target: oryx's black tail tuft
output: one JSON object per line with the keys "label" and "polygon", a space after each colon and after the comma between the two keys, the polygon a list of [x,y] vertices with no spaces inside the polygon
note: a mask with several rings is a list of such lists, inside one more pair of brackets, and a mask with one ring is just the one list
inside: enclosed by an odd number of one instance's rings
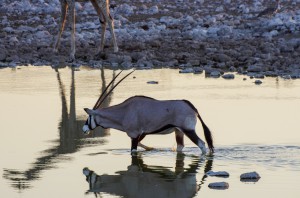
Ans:
{"label": "oryx's black tail tuft", "polygon": [[198,117],[201,122],[201,123],[203,127],[205,138],[209,148],[211,152],[214,152],[213,139],[210,129],[209,129],[200,116],[198,112],[196,113],[198,113]]}

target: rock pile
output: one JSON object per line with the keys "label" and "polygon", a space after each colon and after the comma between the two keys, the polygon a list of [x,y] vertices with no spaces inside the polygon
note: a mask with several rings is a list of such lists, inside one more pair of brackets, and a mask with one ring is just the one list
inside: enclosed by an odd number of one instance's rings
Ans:
{"label": "rock pile", "polygon": [[[96,56],[95,53],[100,41],[100,23],[91,3],[76,3],[76,46],[77,52],[75,65],[94,65],[95,61],[101,62],[95,65],[115,67],[135,67],[142,68],[165,67],[180,67],[184,73],[192,70],[186,68],[200,67],[209,76],[230,79],[235,77],[231,75],[221,76],[226,72],[236,72],[253,76],[288,76],[292,78],[300,78],[300,14],[300,1],[281,0],[283,6],[276,15],[257,17],[258,13],[275,1],[269,0],[257,0],[253,1],[233,0],[216,1],[202,0],[191,1],[149,0],[111,0],[111,12],[115,20],[115,28],[120,52],[114,53],[108,40],[104,52]],[[52,49],[58,30],[57,26],[60,19],[60,5],[59,0],[2,0],[0,12],[0,66],[11,66],[31,64],[36,65],[66,65],[70,49],[70,33],[68,24],[62,39],[59,54],[53,53]],[[111,36],[108,30],[107,35],[109,40]]]}

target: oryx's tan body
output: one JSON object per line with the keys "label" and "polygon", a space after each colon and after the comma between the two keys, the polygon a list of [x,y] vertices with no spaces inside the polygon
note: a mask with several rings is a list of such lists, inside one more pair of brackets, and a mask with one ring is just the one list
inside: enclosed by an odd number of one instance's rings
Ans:
{"label": "oryx's tan body", "polygon": [[213,150],[213,143],[211,134],[208,128],[204,123],[195,107],[187,100],[158,100],[143,96],[134,96],[117,105],[105,108],[98,108],[94,110],[86,109],[86,111],[90,116],[86,124],[83,129],[85,131],[90,131],[87,129],[92,129],[98,126],[106,128],[112,128],[126,132],[128,136],[132,139],[132,146],[131,150],[135,151],[138,144],[146,135],[158,133],[169,133],[175,131],[176,133],[176,138],[179,150],[183,149],[183,134],[189,137],[202,151],[204,153],[206,152],[205,143],[195,134],[195,128],[197,117],[200,119],[203,127],[206,140],[210,149]]}

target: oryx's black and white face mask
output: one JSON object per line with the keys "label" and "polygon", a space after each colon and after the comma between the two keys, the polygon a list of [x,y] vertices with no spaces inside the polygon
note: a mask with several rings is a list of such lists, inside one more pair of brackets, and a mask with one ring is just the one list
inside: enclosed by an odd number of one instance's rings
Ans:
{"label": "oryx's black and white face mask", "polygon": [[85,110],[89,115],[85,123],[85,124],[82,129],[84,133],[84,134],[88,134],[90,131],[94,129],[98,126],[95,119],[95,115],[93,114],[93,110],[88,109],[86,108]]}

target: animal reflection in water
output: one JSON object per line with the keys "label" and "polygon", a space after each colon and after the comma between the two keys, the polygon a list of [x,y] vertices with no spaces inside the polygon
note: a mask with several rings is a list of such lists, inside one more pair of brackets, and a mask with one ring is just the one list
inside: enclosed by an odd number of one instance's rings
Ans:
{"label": "animal reflection in water", "polygon": [[[54,143],[55,145],[49,147],[44,150],[42,150],[37,158],[33,160],[30,167],[26,170],[20,170],[5,168],[3,171],[3,177],[11,182],[11,186],[21,191],[31,187],[31,182],[40,179],[43,171],[46,171],[57,167],[56,164],[61,161],[68,161],[71,159],[66,155],[78,152],[81,148],[86,147],[97,145],[106,144],[105,140],[100,138],[94,139],[89,138],[92,136],[86,136],[81,133],[81,128],[85,121],[76,115],[75,78],[75,72],[73,68],[71,71],[70,100],[70,104],[68,106],[67,99],[67,91],[64,84],[60,73],[58,69],[55,69],[57,79],[59,87],[60,96],[62,105],[61,108],[62,112],[61,116],[61,120],[58,127],[59,137]],[[93,137],[103,137],[109,135],[109,130],[100,128],[93,133]],[[102,68],[101,73],[102,87],[102,91],[106,87],[106,83],[104,74],[104,70]],[[104,107],[109,105],[111,101],[112,97],[111,95],[102,105]],[[83,140],[89,137],[88,141]]]}
{"label": "animal reflection in water", "polygon": [[[93,171],[87,168],[83,168],[83,173],[86,177],[86,180],[89,184],[89,189],[86,193],[94,193],[96,197],[102,193],[106,193],[123,197],[133,197],[154,198],[152,197],[161,198],[171,197],[173,198],[192,197],[200,190],[201,186],[205,181],[206,176],[205,173],[212,169],[213,160],[211,159],[205,161],[205,159],[198,156],[193,156],[191,164],[185,169],[184,164],[185,155],[181,153],[177,153],[175,167],[175,171],[171,171],[169,168],[160,166],[152,166],[144,164],[142,156],[132,156],[132,163],[128,167],[126,171],[119,171],[117,175],[98,175]],[[201,166],[204,166],[203,176],[201,181],[197,182],[196,175]]]}
{"label": "animal reflection in water", "polygon": [[198,137],[195,130],[196,123],[198,118],[202,125],[206,141],[211,152],[214,150],[212,135],[208,127],[204,122],[195,106],[190,102],[186,100],[158,100],[144,96],[137,96],[131,97],[124,101],[123,103],[105,108],[101,108],[100,106],[105,100],[116,86],[132,73],[132,71],[124,77],[117,83],[106,93],[107,90],[110,86],[121,73],[121,71],[109,84],[105,90],[100,96],[93,109],[84,108],[88,115],[89,115],[83,128],[83,132],[87,134],[92,130],[99,126],[103,128],[113,128],[127,133],[127,134],[131,139],[131,153],[136,154],[138,145],[147,149],[148,148],[140,143],[147,135],[156,134],[166,134],[175,132],[177,145],[177,151],[182,151],[184,144],[184,134],[195,144],[201,149],[202,153],[206,153],[205,142]]}

